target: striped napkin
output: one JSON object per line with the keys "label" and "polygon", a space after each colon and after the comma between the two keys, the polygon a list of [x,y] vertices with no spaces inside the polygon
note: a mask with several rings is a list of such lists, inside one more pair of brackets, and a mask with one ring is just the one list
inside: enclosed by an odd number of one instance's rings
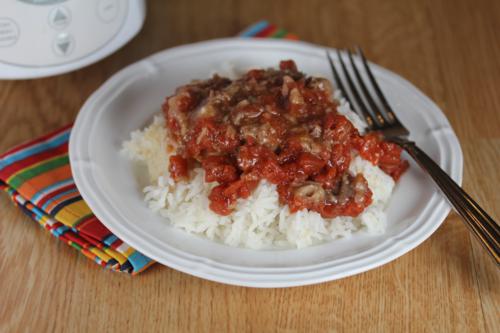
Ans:
{"label": "striped napkin", "polygon": [[268,38],[277,38],[294,40],[298,40],[298,37],[295,35],[277,27],[269,22],[264,20],[265,21],[260,21],[250,26],[239,34],[242,37],[247,37]]}
{"label": "striped napkin", "polygon": [[[111,270],[129,273],[133,275],[143,271],[155,262],[126,244],[109,231],[94,215],[82,198],[72,178],[68,155],[68,142],[72,125],[68,125],[56,131],[26,143],[20,145],[0,155],[0,189],[4,190],[21,210],[54,236],[76,249],[82,254],[98,264]],[[297,39],[296,36],[274,26],[265,21],[261,21],[251,26],[239,35],[246,37],[259,37]]]}
{"label": "striped napkin", "polygon": [[56,237],[75,248],[98,264],[113,270],[135,274],[147,268],[153,261],[135,250],[123,242],[110,232],[93,214],[80,195],[72,178],[68,155],[68,142],[71,129],[71,124],[54,132],[14,148],[4,154],[0,155],[0,187],[8,193],[15,204],[25,213]]}

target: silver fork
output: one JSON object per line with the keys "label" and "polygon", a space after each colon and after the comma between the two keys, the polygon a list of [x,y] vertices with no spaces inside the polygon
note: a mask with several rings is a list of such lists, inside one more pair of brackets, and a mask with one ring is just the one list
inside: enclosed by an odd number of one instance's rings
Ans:
{"label": "silver fork", "polygon": [[[363,79],[354,61],[351,51],[347,49],[347,56],[354,76],[348,71],[340,51],[336,52],[345,81],[343,82],[328,51],[327,55],[336,84],[353,109],[366,120],[368,130],[380,132],[386,140],[392,141],[402,147],[431,177],[454,208],[462,217],[466,225],[496,262],[498,268],[500,264],[500,227],[482,208],[421,149],[413,142],[408,139],[409,131],[399,120],[383,94],[370,69],[366,59],[361,49],[357,47],[357,53],[362,62],[362,66],[368,79]],[[374,94],[369,93],[368,84],[373,88]],[[349,90],[346,89],[344,83],[348,84]],[[377,100],[382,107],[377,106]],[[356,104],[351,103],[354,99]]]}

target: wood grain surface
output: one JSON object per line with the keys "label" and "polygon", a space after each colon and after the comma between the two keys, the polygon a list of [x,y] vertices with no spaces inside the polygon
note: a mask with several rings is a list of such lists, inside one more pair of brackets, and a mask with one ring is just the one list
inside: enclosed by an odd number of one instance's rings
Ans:
{"label": "wood grain surface", "polygon": [[[307,332],[328,331],[393,332],[500,332],[500,314],[499,271],[471,236],[457,215],[452,213],[436,233],[415,250],[384,266],[359,275],[328,283],[305,287],[264,290],[228,286],[199,279],[159,265],[134,278],[104,270],[48,234],[14,207],[5,195],[0,195],[0,332],[66,331],[87,332],[137,331],[190,332]],[[498,187],[500,178],[500,0],[425,0],[263,1],[150,0],[146,23],[140,35],[118,52],[94,65],[65,75],[38,80],[0,81],[0,151],[73,121],[79,109],[88,96],[116,71],[152,53],[172,46],[213,38],[233,36],[249,24],[264,18],[299,35],[304,40],[334,47],[362,45],[371,60],[400,74],[415,84],[441,107],[452,124],[460,140],[465,158],[464,187],[498,222],[500,215]]]}

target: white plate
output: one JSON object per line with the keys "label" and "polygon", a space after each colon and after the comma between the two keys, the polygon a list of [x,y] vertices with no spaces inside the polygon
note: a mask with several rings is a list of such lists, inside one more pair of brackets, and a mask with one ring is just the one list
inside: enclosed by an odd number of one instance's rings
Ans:
{"label": "white plate", "polygon": [[[372,269],[393,260],[419,245],[437,229],[448,213],[450,208],[425,174],[411,160],[411,167],[398,183],[388,208],[388,226],[385,235],[371,236],[361,233],[342,239],[300,250],[259,251],[239,248],[233,248],[191,235],[168,225],[164,219],[149,210],[144,202],[141,189],[144,184],[131,163],[120,153],[121,143],[129,137],[130,132],[146,125],[159,110],[166,96],[173,93],[176,87],[197,78],[206,78],[215,70],[224,70],[224,64],[231,63],[237,68],[277,66],[280,59],[294,59],[300,70],[313,75],[331,76],[323,47],[298,42],[246,39],[222,39],[182,46],[166,50],[127,67],[112,77],[89,98],[79,113],[70,138],[70,160],[74,178],[83,197],[98,218],[115,234],[130,245],[158,262],[183,272],[214,281],[237,285],[257,287],[282,287],[304,285],[337,279]],[[411,129],[413,139],[454,179],[460,184],[462,175],[462,154],[458,140],[444,115],[434,103],[410,83],[390,71],[374,65],[373,70],[381,86],[403,123]]]}

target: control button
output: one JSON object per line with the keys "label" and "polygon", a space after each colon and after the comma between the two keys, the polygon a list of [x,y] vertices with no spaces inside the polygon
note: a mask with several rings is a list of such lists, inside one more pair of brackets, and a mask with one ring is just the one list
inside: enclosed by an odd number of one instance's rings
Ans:
{"label": "control button", "polygon": [[70,24],[71,20],[71,14],[67,8],[63,7],[57,7],[53,9],[52,9],[49,14],[49,25],[56,29],[62,29],[66,27]]}
{"label": "control button", "polygon": [[7,18],[0,18],[0,47],[8,47],[14,45],[18,41],[20,33],[18,25],[11,19]]}
{"label": "control button", "polygon": [[60,33],[56,38],[53,45],[55,53],[60,56],[69,56],[72,52],[74,48],[75,44],[75,42],[72,36],[67,33]]}
{"label": "control button", "polygon": [[111,22],[115,19],[116,19],[119,13],[119,7],[120,5],[119,0],[100,0],[98,3],[97,12],[99,17],[103,22],[107,23]]}

